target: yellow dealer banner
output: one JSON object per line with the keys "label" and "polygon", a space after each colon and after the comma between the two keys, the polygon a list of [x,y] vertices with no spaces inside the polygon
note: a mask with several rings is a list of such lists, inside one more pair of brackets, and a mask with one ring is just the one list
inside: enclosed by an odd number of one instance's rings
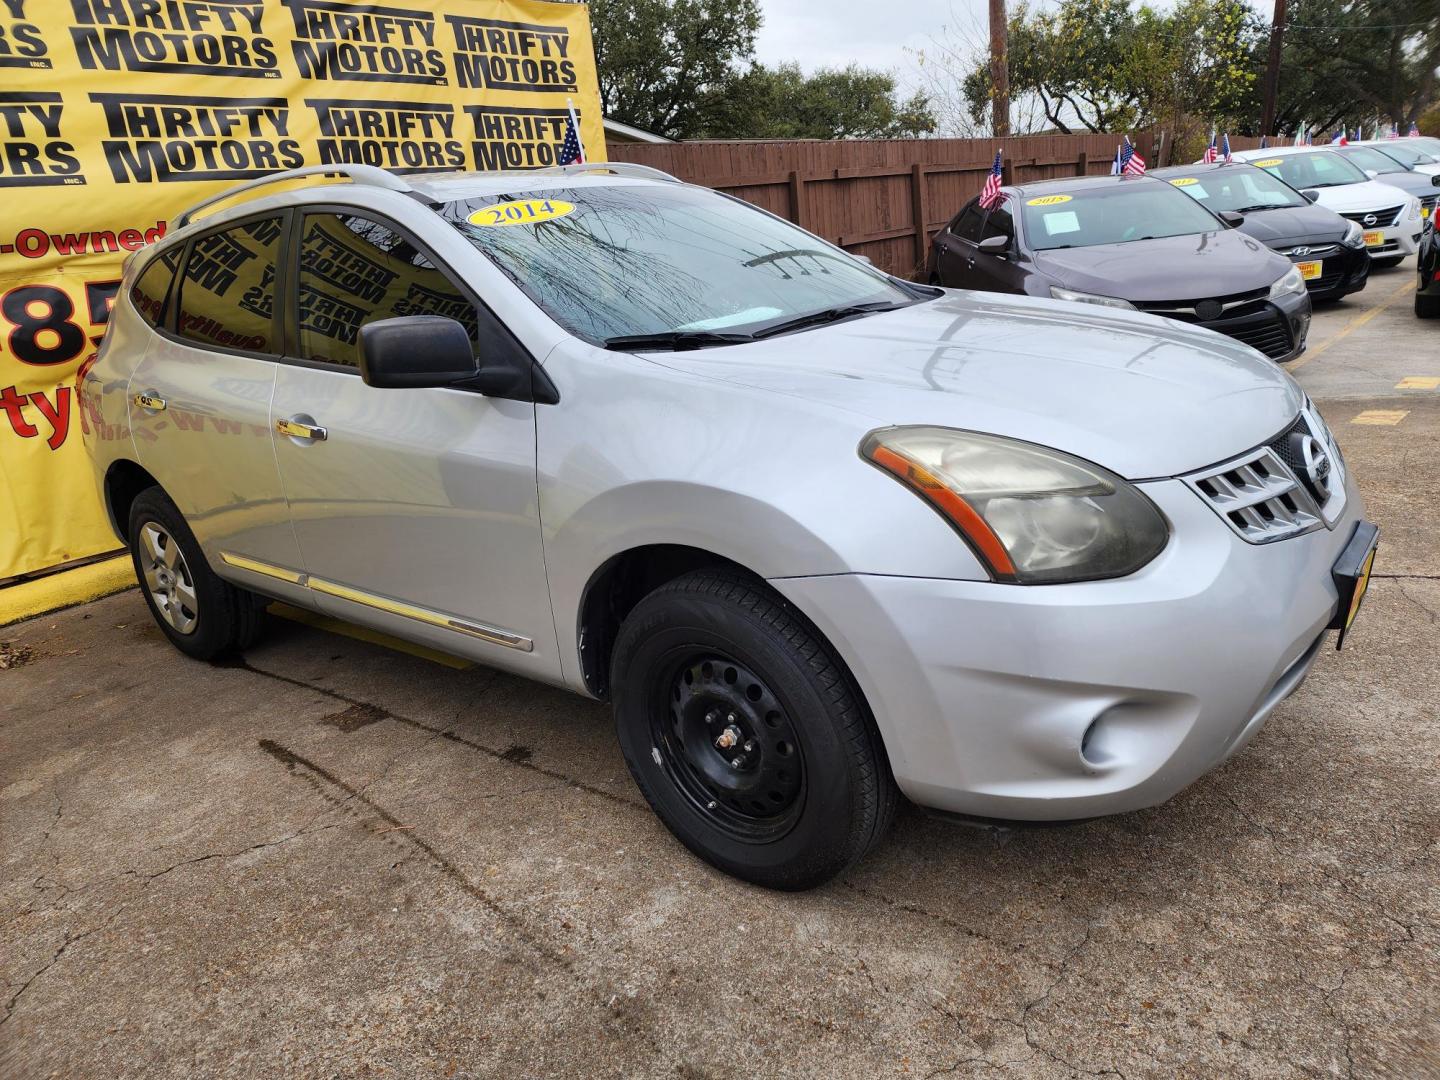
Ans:
{"label": "yellow dealer banner", "polygon": [[84,415],[75,390],[102,334],[126,254],[164,235],[171,217],[198,200],[243,180],[306,164],[369,164],[404,172],[543,167],[555,164],[573,99],[587,156],[602,160],[605,149],[587,7],[527,0],[389,0],[385,4],[326,0],[0,0],[0,499],[0,579],[114,548],[80,443]]}

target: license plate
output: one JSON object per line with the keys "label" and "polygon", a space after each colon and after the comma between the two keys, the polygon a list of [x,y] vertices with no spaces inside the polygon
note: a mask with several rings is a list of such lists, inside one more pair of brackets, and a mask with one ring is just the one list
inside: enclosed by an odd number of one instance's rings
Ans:
{"label": "license plate", "polygon": [[1422,205],[1421,212],[1422,220],[1430,217],[1431,213],[1431,209],[1428,207]]}
{"label": "license plate", "polygon": [[1363,234],[1363,242],[1368,247],[1375,247],[1384,244],[1385,240],[1384,235],[1382,231],[1368,231]]}
{"label": "license plate", "polygon": [[1378,546],[1379,532],[1377,527],[1367,521],[1358,522],[1355,530],[1340,557],[1332,568],[1332,577],[1337,587],[1338,601],[1336,615],[1329,627],[1340,630],[1336,649],[1342,648],[1347,633],[1355,621],[1367,591]]}
{"label": "license plate", "polygon": [[1296,264],[1300,271],[1304,280],[1312,280],[1320,277],[1322,272],[1322,261],[1307,261]]}

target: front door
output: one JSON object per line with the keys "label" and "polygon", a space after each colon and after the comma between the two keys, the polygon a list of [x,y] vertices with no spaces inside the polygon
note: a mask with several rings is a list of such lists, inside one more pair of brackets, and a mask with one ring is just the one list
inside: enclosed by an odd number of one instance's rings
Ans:
{"label": "front door", "polygon": [[141,315],[158,330],[131,376],[129,414],[139,459],[177,505],[218,573],[255,584],[258,580],[233,571],[253,560],[285,568],[299,565],[299,552],[283,496],[270,433],[269,414],[279,352],[273,309],[284,214],[251,218],[198,237],[184,251],[185,264],[172,284],[164,280],[163,256],[151,264],[132,297]]}
{"label": "front door", "polygon": [[[997,292],[1020,293],[1024,291],[1024,273],[1017,265],[1012,218],[1006,203],[988,212],[974,200],[937,239],[936,262],[940,283],[948,287]],[[979,250],[978,244],[987,237],[1006,237],[1010,246],[1002,253],[990,253]]]}
{"label": "front door", "polygon": [[536,477],[534,405],[456,389],[374,389],[363,382],[358,371],[358,331],[361,324],[398,315],[437,314],[463,322],[482,358],[503,330],[410,238],[389,222],[339,212],[307,214],[298,224],[298,318],[289,362],[279,366],[271,414],[276,453],[308,582],[321,607],[341,617],[539,678],[560,679],[541,543]]}

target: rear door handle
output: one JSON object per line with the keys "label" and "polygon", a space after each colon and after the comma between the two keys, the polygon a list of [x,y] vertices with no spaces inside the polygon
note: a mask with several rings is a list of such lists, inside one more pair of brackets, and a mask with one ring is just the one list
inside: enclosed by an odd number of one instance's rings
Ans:
{"label": "rear door handle", "polygon": [[278,419],[275,425],[276,431],[285,436],[317,442],[326,440],[328,434],[326,428],[296,419]]}
{"label": "rear door handle", "polygon": [[136,393],[133,397],[133,401],[136,407],[154,412],[164,411],[167,407],[167,401],[155,393]]}

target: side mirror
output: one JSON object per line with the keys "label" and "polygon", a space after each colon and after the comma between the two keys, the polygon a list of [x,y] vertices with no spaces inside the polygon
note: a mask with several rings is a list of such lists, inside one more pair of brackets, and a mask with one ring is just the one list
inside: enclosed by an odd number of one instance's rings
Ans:
{"label": "side mirror", "polygon": [[1370,169],[1366,169],[1365,172],[1368,178],[1372,179],[1376,179],[1380,174],[1377,170]]}
{"label": "side mirror", "polygon": [[1226,226],[1233,229],[1243,225],[1245,219],[1244,215],[1234,211],[1219,211],[1218,216]]}
{"label": "side mirror", "polygon": [[984,238],[978,243],[977,248],[979,252],[994,256],[1004,255],[1008,252],[1010,245],[1010,238],[998,235]]}
{"label": "side mirror", "polygon": [[1307,189],[1299,192],[1301,196],[1311,203],[1316,203],[1319,199],[1319,191],[1312,189]]}
{"label": "side mirror", "polygon": [[1432,186],[1440,187],[1440,174],[1434,174],[1431,179],[1432,181]]}
{"label": "side mirror", "polygon": [[469,334],[459,322],[449,318],[421,315],[377,320],[360,328],[360,372],[366,384],[379,388],[416,388],[449,386],[475,377],[480,371]]}

